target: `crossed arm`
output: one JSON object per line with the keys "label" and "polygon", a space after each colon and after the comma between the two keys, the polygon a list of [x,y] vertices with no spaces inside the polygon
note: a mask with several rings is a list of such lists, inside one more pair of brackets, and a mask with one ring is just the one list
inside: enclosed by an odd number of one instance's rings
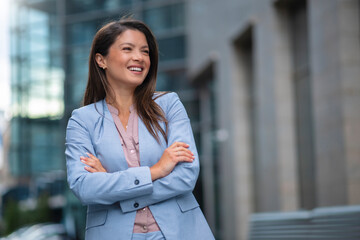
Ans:
{"label": "crossed arm", "polygon": [[[175,167],[179,162],[192,162],[195,158],[194,154],[188,149],[189,145],[183,142],[176,142],[169,146],[171,147],[166,148],[162,155],[162,156],[158,162],[150,168],[150,172],[152,181],[165,177],[170,174]],[[102,165],[100,160],[92,154],[87,152],[87,157],[81,156],[80,161],[87,165],[83,168],[87,171],[92,173],[97,172],[107,172],[105,168]]]}
{"label": "crossed arm", "polygon": [[[68,181],[71,189],[84,204],[112,204],[118,201],[124,212],[133,211],[146,206],[192,191],[196,182],[199,170],[199,164],[195,145],[190,124],[184,108],[177,98],[173,103],[169,121],[169,143],[172,143],[163,153],[161,157],[157,163],[151,167],[138,167],[112,173],[107,173],[105,168],[101,164],[100,160],[91,154],[85,155],[86,152],[91,153],[95,153],[90,138],[90,134],[76,112],[73,115],[69,122],[67,130],[66,151],[68,175]],[[138,207],[133,204],[136,202]]]}

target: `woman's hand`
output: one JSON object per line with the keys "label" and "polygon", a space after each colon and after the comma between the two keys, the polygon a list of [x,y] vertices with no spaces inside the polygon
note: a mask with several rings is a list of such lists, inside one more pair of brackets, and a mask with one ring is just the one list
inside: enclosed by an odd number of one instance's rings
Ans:
{"label": "woman's hand", "polygon": [[193,153],[188,149],[189,145],[185,143],[181,142],[176,142],[166,149],[165,150],[162,156],[158,162],[150,168],[151,176],[153,181],[160,178],[164,177],[171,173],[171,172],[179,162],[192,162],[195,158]]}
{"label": "woman's hand", "polygon": [[105,168],[102,165],[99,159],[92,155],[93,154],[87,153],[86,154],[90,157],[85,157],[81,156],[80,158],[81,162],[82,162],[88,166],[85,166],[85,170],[92,173],[97,172],[107,172]]}

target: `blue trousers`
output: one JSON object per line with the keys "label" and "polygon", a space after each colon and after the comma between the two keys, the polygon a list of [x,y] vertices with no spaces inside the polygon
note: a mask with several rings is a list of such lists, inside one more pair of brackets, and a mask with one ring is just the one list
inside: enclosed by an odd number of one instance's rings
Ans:
{"label": "blue trousers", "polygon": [[161,231],[154,231],[156,232],[140,233],[133,233],[132,238],[132,240],[166,240],[164,236]]}

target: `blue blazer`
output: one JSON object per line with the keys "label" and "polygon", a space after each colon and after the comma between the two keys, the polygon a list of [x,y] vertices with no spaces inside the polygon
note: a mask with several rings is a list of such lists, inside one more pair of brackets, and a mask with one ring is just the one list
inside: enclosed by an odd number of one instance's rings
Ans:
{"label": "blue blazer", "polygon": [[[162,108],[168,121],[168,145],[161,137],[161,145],[156,141],[139,117],[139,137],[140,167],[128,168],[118,133],[111,115],[104,100],[83,107],[73,111],[68,123],[66,134],[66,151],[67,177],[70,188],[84,205],[88,205],[86,225],[86,239],[118,239],[131,240],[136,210],[149,206],[152,213],[166,239],[171,240],[204,240],[215,239],[192,192],[196,183],[199,172],[199,160],[189,119],[185,110],[176,93],[168,93],[156,99],[157,104]],[[191,163],[179,163],[169,175],[152,182],[149,167],[153,166],[161,157],[165,149],[176,141],[184,142],[190,145],[189,149],[195,154],[195,160]],[[108,172],[89,173],[84,169],[84,165],[80,160],[80,156],[84,156],[87,151],[97,157]]]}

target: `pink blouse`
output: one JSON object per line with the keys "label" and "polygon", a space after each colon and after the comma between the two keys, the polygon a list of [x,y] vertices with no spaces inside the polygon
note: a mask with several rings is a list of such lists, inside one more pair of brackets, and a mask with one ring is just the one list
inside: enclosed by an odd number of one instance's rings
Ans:
{"label": "pink blouse", "polygon": [[[125,157],[129,167],[139,167],[140,165],[139,145],[138,132],[138,116],[136,110],[134,110],[134,106],[131,106],[130,110],[130,114],[127,126],[125,130],[118,116],[118,110],[114,107],[109,104],[107,104],[109,110],[112,116],[119,134]],[[145,206],[145,208],[137,210],[134,224],[133,233],[145,233],[149,232],[160,231],[160,229],[149,208]]]}

